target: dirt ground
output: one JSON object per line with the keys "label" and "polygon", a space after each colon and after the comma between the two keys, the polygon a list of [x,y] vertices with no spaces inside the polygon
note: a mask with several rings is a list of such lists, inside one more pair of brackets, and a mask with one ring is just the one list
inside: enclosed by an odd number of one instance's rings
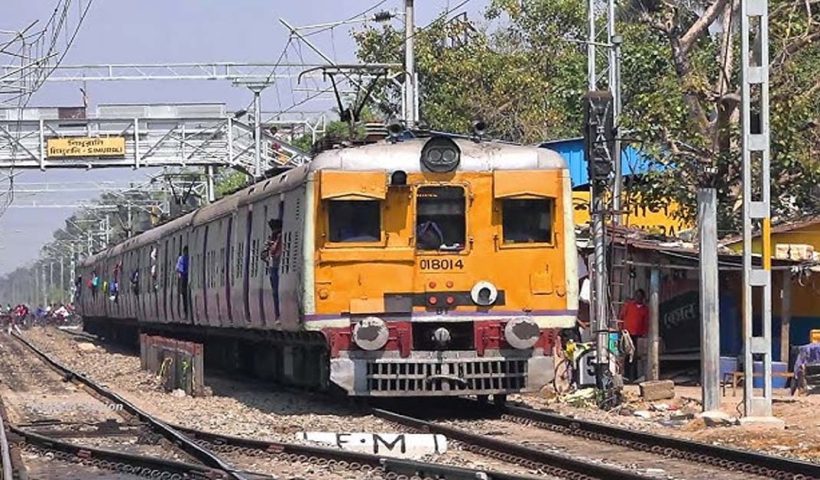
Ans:
{"label": "dirt ground", "polygon": [[594,406],[568,398],[558,398],[546,390],[540,394],[522,396],[516,399],[533,407],[543,408],[587,419],[600,421],[621,426],[691,439],[709,443],[753,450],[769,454],[789,457],[820,463],[820,419],[815,415],[820,407],[820,395],[804,396],[791,396],[787,389],[774,390],[773,415],[785,423],[779,426],[740,424],[739,419],[743,410],[743,389],[739,389],[734,397],[729,387],[721,398],[721,410],[729,416],[728,420],[721,422],[711,422],[697,416],[701,411],[701,388],[696,386],[676,386],[674,399],[648,402],[641,400],[637,385],[627,385],[624,390],[626,400],[623,405],[610,411],[603,411]]}

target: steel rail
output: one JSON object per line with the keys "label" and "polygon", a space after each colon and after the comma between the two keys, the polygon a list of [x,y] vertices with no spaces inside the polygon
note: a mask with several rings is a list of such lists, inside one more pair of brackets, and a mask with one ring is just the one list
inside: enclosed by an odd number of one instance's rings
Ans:
{"label": "steel rail", "polygon": [[[82,463],[109,470],[116,470],[121,473],[140,474],[151,474],[151,471],[162,471],[179,474],[181,478],[206,478],[219,479],[226,478],[227,473],[221,470],[193,464],[150,456],[122,452],[85,445],[81,445],[59,440],[51,437],[13,426],[10,426],[11,431],[20,437],[28,444],[46,450],[60,452],[80,459]],[[129,464],[132,468],[127,468]]]}
{"label": "steel rail", "polygon": [[13,480],[13,473],[10,449],[5,426],[3,419],[3,415],[0,415],[0,466],[2,466],[2,470],[0,470],[0,480]]}
{"label": "steel rail", "polygon": [[313,457],[328,460],[343,461],[351,464],[366,465],[383,469],[387,472],[412,476],[439,478],[450,480],[485,478],[495,480],[535,480],[542,477],[514,474],[491,471],[484,471],[442,464],[384,457],[376,454],[346,451],[330,448],[278,442],[268,440],[254,439],[202,431],[176,425],[172,425],[173,428],[189,436],[209,443],[221,448],[258,451],[274,455],[278,454],[293,455],[309,460]]}
{"label": "steel rail", "polygon": [[12,336],[21,342],[53,368],[70,380],[74,379],[91,389],[101,396],[115,403],[122,405],[123,409],[149,425],[168,440],[175,444],[181,449],[208,467],[224,471],[235,480],[248,480],[244,475],[223,461],[217,456],[200,446],[184,435],[140,409],[116,393],[103,387],[87,377],[70,369],[46,354],[30,342],[16,333],[12,333]]}
{"label": "steel rail", "polygon": [[373,408],[372,414],[387,421],[406,426],[421,431],[442,434],[452,439],[477,448],[482,452],[498,454],[503,460],[536,468],[547,469],[549,474],[576,479],[627,480],[641,480],[652,478],[636,472],[595,462],[541,450],[478,434],[465,430],[419,419],[383,409]]}
{"label": "steel rail", "polygon": [[[208,458],[216,459],[214,470],[224,472],[238,480],[243,478],[239,471],[229,466],[207,449],[203,448],[192,439],[197,439],[210,443],[218,448],[222,445],[234,446],[239,448],[276,454],[280,453],[296,455],[300,458],[308,459],[312,457],[327,459],[381,468],[388,472],[452,480],[484,478],[490,480],[538,480],[539,477],[491,471],[482,471],[449,465],[383,457],[379,455],[345,451],[335,449],[238,437],[202,431],[180,426],[167,424],[155,419],[115,393],[104,388],[85,376],[73,371],[47,355],[26,339],[14,333],[15,337],[50,365],[68,378],[75,379],[109,400],[123,405],[123,409],[164,432],[172,432],[174,436],[168,440],[180,439],[183,444],[195,447],[193,451],[182,449],[209,467]],[[209,457],[201,458],[194,452],[206,452]],[[53,444],[67,443],[49,439]],[[27,431],[27,435],[37,435]],[[103,454],[117,452],[104,451]]]}
{"label": "steel rail", "polygon": [[[705,463],[750,473],[762,474],[771,478],[798,478],[803,479],[820,478],[820,465],[808,462],[743,450],[735,448],[702,443],[655,433],[643,432],[593,421],[568,417],[558,414],[509,405],[502,407],[491,407],[503,415],[526,420],[540,427],[559,431],[559,432],[619,445],[638,450]],[[466,400],[475,407],[478,402]]]}

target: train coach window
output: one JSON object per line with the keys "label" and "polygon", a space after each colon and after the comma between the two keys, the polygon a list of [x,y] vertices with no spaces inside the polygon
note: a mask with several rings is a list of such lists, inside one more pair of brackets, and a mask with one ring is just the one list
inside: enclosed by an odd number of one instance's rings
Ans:
{"label": "train coach window", "polygon": [[328,204],[329,228],[329,241],[334,242],[379,242],[381,238],[381,205],[379,201],[362,200],[330,200]]}
{"label": "train coach window", "polygon": [[527,243],[548,243],[552,241],[552,223],[554,200],[550,199],[503,199],[502,204],[502,215],[503,241],[508,244]]}
{"label": "train coach window", "polygon": [[421,250],[459,250],[464,249],[466,232],[465,207],[465,195],[463,187],[444,186],[442,187],[420,187],[417,192],[416,199],[416,216],[417,248]]}

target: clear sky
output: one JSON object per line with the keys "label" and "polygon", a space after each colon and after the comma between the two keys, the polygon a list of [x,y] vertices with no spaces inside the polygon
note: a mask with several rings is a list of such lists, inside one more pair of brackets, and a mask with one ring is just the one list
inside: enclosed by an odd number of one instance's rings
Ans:
{"label": "clear sky", "polygon": [[[208,62],[228,61],[241,62],[276,62],[288,39],[288,32],[278,21],[283,18],[295,26],[336,21],[350,17],[376,4],[379,0],[302,0],[295,2],[280,0],[95,0],[73,46],[65,58],[64,64]],[[142,81],[138,82],[101,82],[88,84],[90,106],[109,103],[165,103],[210,102],[226,103],[230,109],[244,109],[251,100],[250,92],[226,82]],[[0,219],[0,275],[34,260],[55,229],[61,227],[72,211],[65,209],[10,208]],[[129,181],[143,179],[150,172],[125,169],[86,171],[57,170],[25,172],[16,177],[17,182]],[[16,30],[37,19],[46,21],[58,0],[4,0],[0,6],[0,30]],[[354,62],[354,46],[350,35],[351,27],[341,27],[310,38],[323,50],[340,62]],[[33,98],[30,106],[82,106],[79,84],[53,83],[44,86]],[[416,0],[417,25],[425,25],[443,11],[461,4],[459,0]],[[287,91],[270,89],[263,97],[263,111],[273,111],[293,104],[289,85]],[[20,202],[67,203],[94,197],[94,193],[73,195],[25,197],[18,196]],[[487,5],[488,0],[472,0],[460,9],[474,18]],[[404,8],[402,0],[387,0],[379,9],[395,10]],[[305,45],[300,51],[305,62],[320,62]],[[321,102],[304,106],[311,110],[328,108],[331,103]],[[299,61],[299,50],[290,47],[288,57],[292,61]]]}

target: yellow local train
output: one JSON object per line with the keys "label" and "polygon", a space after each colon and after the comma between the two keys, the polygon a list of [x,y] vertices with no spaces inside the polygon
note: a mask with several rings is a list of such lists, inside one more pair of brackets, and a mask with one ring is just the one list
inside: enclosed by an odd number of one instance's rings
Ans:
{"label": "yellow local train", "polygon": [[[204,342],[207,364],[244,369],[289,383],[337,388],[351,396],[393,396],[492,395],[503,398],[506,394],[538,390],[552,379],[554,347],[559,329],[574,327],[577,311],[577,262],[569,171],[561,155],[543,148],[433,135],[323,151],[307,164],[258,183],[87,259],[79,269],[86,283],[77,301],[87,329],[104,335],[143,332]],[[270,267],[261,260],[270,235],[281,237],[281,254]],[[114,296],[97,293],[97,284],[116,282],[120,287]],[[176,265],[186,251],[187,282],[177,280]]]}

